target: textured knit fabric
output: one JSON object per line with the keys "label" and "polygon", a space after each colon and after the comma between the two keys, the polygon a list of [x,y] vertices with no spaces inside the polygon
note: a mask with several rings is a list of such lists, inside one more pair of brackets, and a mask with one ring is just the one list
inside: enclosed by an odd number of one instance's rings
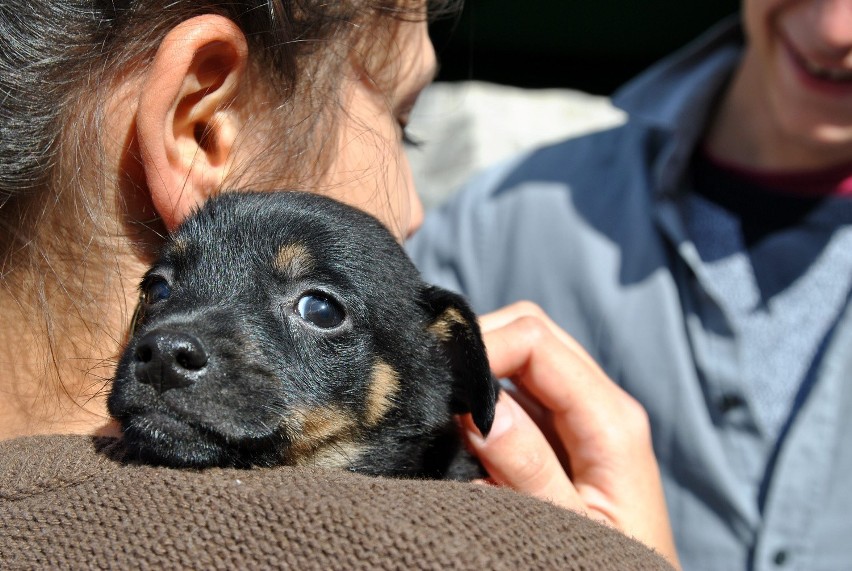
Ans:
{"label": "textured knit fabric", "polygon": [[[447,204],[429,214],[409,249],[428,281],[465,293],[478,313],[490,311],[524,298],[535,302],[584,346],[611,378],[639,400],[647,410],[681,562],[688,571],[754,569],[844,570],[852,568],[852,485],[852,310],[848,298],[834,301],[834,316],[805,372],[783,371],[800,377],[780,381],[796,387],[794,412],[777,435],[760,429],[759,403],[743,380],[741,371],[760,366],[761,355],[742,351],[745,341],[712,285],[707,268],[687,230],[683,212],[689,191],[688,169],[707,120],[741,56],[743,38],[733,21],[638,77],[612,100],[629,114],[625,125],[536,149],[483,173]],[[835,220],[830,243],[815,253],[811,241],[790,240],[781,264],[757,268],[756,282],[795,283],[815,268],[814,259],[851,230]],[[812,290],[810,299],[796,301],[804,310],[824,303]],[[810,233],[810,219],[793,232]],[[795,325],[779,335],[797,335]]]}
{"label": "textured knit fabric", "polygon": [[663,570],[669,568],[664,561],[642,545],[613,530],[578,515],[507,490],[450,482],[381,479],[330,470],[285,468],[242,470],[235,469],[181,470],[123,464],[123,450],[117,440],[67,436],[41,436],[0,442],[0,566],[4,569],[323,569],[586,569]]}

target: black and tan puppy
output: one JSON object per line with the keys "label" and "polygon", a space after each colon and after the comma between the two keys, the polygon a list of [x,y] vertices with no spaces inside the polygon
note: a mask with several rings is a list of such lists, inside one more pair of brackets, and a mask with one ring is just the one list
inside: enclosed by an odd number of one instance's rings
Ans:
{"label": "black and tan puppy", "polygon": [[326,465],[377,475],[464,479],[480,475],[479,465],[462,448],[453,415],[470,411],[480,431],[487,434],[493,419],[496,394],[475,316],[461,297],[424,283],[406,255],[387,230],[369,215],[326,198],[303,192],[225,194],[210,201],[179,228],[143,280],[133,334],[120,361],[108,403],[110,413],[121,422],[128,449],[142,461],[181,467],[276,465]]}

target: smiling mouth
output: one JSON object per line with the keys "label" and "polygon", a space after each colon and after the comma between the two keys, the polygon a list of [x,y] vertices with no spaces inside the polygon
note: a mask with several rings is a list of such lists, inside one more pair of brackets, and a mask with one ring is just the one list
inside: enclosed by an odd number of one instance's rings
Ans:
{"label": "smiling mouth", "polygon": [[800,70],[806,73],[812,78],[819,81],[838,84],[852,84],[852,69],[841,67],[828,67],[812,61],[799,52],[789,39],[783,37],[783,43],[787,52],[793,61],[798,66]]}
{"label": "smiling mouth", "polygon": [[812,75],[820,79],[838,82],[847,82],[852,81],[852,70],[848,69],[830,68],[824,68],[804,58],[796,58],[800,65]]}

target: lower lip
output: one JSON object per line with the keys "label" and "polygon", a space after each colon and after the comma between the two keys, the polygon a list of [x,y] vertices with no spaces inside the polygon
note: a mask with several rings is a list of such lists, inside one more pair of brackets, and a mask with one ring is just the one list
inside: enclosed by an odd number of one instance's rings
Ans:
{"label": "lower lip", "polygon": [[788,42],[783,42],[784,51],[784,55],[793,71],[796,78],[806,89],[817,94],[830,97],[847,97],[852,95],[852,80],[840,81],[835,81],[818,77],[809,72],[802,62],[800,58]]}
{"label": "lower lip", "polygon": [[175,439],[190,439],[198,438],[199,432],[189,424],[171,415],[165,414],[161,412],[152,411],[144,414],[144,426],[145,426],[158,432],[162,432]]}

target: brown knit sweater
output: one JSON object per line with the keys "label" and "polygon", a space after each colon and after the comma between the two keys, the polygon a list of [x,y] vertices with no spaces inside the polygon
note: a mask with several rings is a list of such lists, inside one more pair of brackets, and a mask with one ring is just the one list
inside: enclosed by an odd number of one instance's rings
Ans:
{"label": "brown knit sweater", "polygon": [[0,567],[7,569],[55,568],[226,569],[288,568],[293,569],[620,569],[650,570],[669,569],[664,561],[642,545],[578,515],[510,491],[460,483],[373,478],[336,471],[303,468],[179,470],[124,464],[119,441],[69,436],[41,436],[0,442]]}

